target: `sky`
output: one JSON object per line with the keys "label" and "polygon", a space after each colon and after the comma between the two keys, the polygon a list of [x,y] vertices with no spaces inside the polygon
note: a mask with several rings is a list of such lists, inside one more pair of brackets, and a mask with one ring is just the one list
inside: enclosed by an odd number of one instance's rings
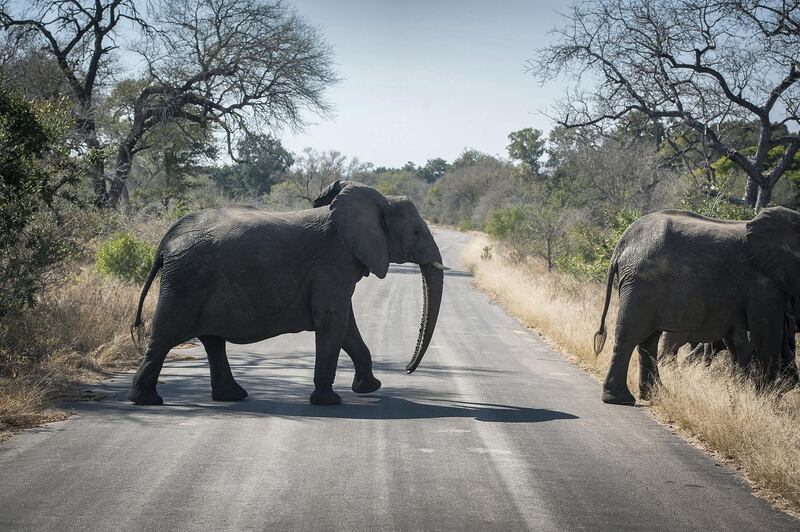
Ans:
{"label": "sky", "polygon": [[285,148],[298,153],[308,146],[317,150],[336,150],[377,166],[401,166],[409,161],[419,164],[438,156],[452,162],[466,147],[505,157],[509,132],[531,126],[548,132],[554,124],[543,114],[566,87],[554,82],[541,87],[536,79],[525,71],[525,61],[533,57],[535,50],[549,44],[549,31],[561,21],[555,10],[566,5],[561,2],[506,0],[496,2],[468,0],[288,0],[304,18],[317,27],[334,51],[335,68],[343,80],[326,92],[335,114],[330,120],[308,114],[304,133],[285,131],[279,135]]}

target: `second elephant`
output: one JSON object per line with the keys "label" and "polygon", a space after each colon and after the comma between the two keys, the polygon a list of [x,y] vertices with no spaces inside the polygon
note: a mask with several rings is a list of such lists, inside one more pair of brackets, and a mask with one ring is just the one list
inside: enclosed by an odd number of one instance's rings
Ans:
{"label": "second elephant", "polygon": [[636,402],[627,385],[627,372],[632,351],[638,347],[640,359],[640,395],[645,399],[659,379],[656,361],[658,342],[662,332],[680,333],[686,341],[700,342],[732,335],[735,330],[749,330],[757,364],[767,373],[781,352],[787,296],[798,297],[800,289],[800,213],[781,207],[766,208],[750,222],[723,221],[704,217],[690,212],[669,210],[643,216],[625,231],[615,249],[608,269],[606,297],[599,329],[595,336],[595,352],[601,351],[606,335],[605,324],[614,278],[619,277],[619,307],[612,360],[603,387],[602,400],[607,403],[631,405]]}

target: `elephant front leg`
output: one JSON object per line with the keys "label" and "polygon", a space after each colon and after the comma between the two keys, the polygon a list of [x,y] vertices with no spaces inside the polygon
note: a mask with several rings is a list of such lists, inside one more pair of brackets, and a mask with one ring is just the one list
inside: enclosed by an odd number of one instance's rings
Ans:
{"label": "elephant front leg", "polygon": [[344,340],[343,347],[345,351],[350,357],[353,362],[355,369],[355,374],[352,386],[353,392],[362,394],[374,392],[380,388],[382,384],[374,375],[372,369],[372,358],[369,349],[364,342],[357,327],[351,306],[348,325]]}
{"label": "elephant front leg", "polygon": [[349,320],[349,310],[336,311],[332,309],[327,313],[328,317],[318,327],[315,332],[316,357],[315,361],[314,380],[315,389],[310,398],[310,403],[316,405],[331,405],[341,403],[341,397],[333,391],[332,386],[334,381],[340,352],[342,348]]}

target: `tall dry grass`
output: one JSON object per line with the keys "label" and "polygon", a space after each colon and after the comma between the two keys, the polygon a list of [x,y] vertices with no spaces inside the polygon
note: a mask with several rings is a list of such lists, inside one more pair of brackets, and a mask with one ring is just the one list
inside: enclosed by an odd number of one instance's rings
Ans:
{"label": "tall dry grass", "polygon": [[[60,287],[47,292],[36,307],[19,316],[4,320],[4,329],[1,334],[7,374],[0,377],[0,441],[13,431],[62,418],[67,415],[53,406],[61,399],[72,397],[87,384],[108,376],[114,371],[131,367],[140,356],[130,337],[130,326],[138,299],[140,286],[100,277],[91,266],[86,266]],[[151,316],[155,298],[149,298],[144,312]],[[157,291],[157,286],[150,290]]]}
{"label": "tall dry grass", "polygon": [[[753,386],[732,375],[721,356],[712,366],[686,364],[660,368],[663,386],[648,405],[659,420],[668,423],[721,458],[735,464],[765,497],[787,510],[800,514],[800,391],[781,393],[776,389],[765,393],[757,393]],[[613,339],[612,333],[599,357],[594,357],[593,336],[598,327],[605,290],[601,284],[582,281],[561,273],[548,273],[539,262],[514,263],[507,259],[501,246],[482,234],[476,234],[466,248],[462,260],[472,272],[477,286],[493,296],[524,323],[542,333],[561,353],[597,378],[603,377],[610,361]],[[627,381],[632,391],[638,390],[638,366],[634,355]],[[617,301],[614,293],[606,329],[613,332]]]}
{"label": "tall dry grass", "polygon": [[[154,204],[136,212],[118,211],[105,212],[83,211],[70,214],[76,237],[81,243],[81,250],[63,270],[72,272],[68,277],[53,280],[39,298],[35,307],[26,309],[15,316],[4,316],[0,324],[0,441],[18,429],[65,417],[65,413],[54,407],[60,399],[81,397],[85,385],[109,376],[114,372],[132,367],[141,356],[131,339],[130,328],[142,286],[102,276],[97,273],[93,259],[99,242],[123,230],[156,245],[181,213],[166,211],[161,204]],[[144,309],[144,317],[152,316],[158,290],[158,278],[151,288]],[[226,202],[223,198],[216,196],[203,199],[209,205],[191,205],[198,208]]]}

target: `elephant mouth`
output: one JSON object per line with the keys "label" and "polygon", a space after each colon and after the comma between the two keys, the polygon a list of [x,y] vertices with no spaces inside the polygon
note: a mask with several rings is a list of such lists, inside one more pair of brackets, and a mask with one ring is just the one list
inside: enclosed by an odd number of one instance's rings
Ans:
{"label": "elephant mouth", "polygon": [[423,309],[417,344],[413,355],[406,368],[407,373],[413,373],[419,365],[431,341],[438,317],[442,299],[444,270],[450,269],[438,262],[420,264],[423,286]]}

